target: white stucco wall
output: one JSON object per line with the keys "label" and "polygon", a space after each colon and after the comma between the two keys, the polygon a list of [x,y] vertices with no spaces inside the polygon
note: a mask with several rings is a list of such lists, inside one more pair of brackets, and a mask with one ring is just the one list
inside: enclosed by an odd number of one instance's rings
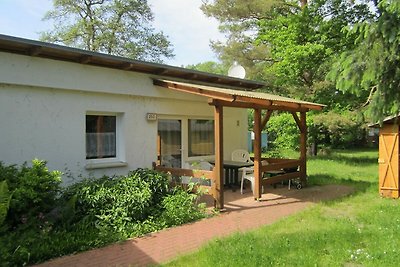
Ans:
{"label": "white stucco wall", "polygon": [[[4,53],[0,53],[0,160],[8,164],[19,164],[37,157],[46,160],[50,169],[67,170],[75,176],[123,174],[139,167],[151,167],[151,163],[156,160],[157,121],[146,121],[146,113],[156,113],[159,117],[194,118],[213,118],[213,107],[209,106],[205,98],[182,93],[171,92],[167,89],[154,86],[149,75],[58,61]],[[85,115],[90,112],[105,112],[119,115],[121,120],[119,131],[121,141],[119,149],[121,158],[117,159],[128,163],[125,167],[88,170],[85,167],[88,162],[85,158]],[[229,158],[232,151],[237,148],[246,148],[247,140],[247,119],[246,110],[224,108],[224,156]],[[65,183],[72,182],[65,176]]]}

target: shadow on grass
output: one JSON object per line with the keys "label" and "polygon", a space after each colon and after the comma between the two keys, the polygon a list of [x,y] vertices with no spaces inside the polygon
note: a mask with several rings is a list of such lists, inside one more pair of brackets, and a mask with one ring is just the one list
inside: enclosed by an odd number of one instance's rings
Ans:
{"label": "shadow on grass", "polygon": [[355,190],[355,191],[352,195],[358,194],[360,193],[364,193],[370,188],[375,185],[375,183],[364,181],[358,181],[350,179],[339,179],[331,175],[325,174],[314,174],[308,176],[308,185],[311,186],[317,185],[316,186],[324,185],[337,184],[341,185],[352,186]]}
{"label": "shadow on grass", "polygon": [[378,157],[358,156],[357,157],[334,154],[335,155],[323,155],[315,157],[309,157],[308,160],[310,161],[319,160],[323,160],[334,161],[340,163],[342,163],[348,165],[362,165],[364,166],[373,164],[377,164],[378,160]]}

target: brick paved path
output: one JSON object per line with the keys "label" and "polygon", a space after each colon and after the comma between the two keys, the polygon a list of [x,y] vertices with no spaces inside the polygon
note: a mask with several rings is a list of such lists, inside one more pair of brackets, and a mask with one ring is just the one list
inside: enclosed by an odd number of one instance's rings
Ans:
{"label": "brick paved path", "polygon": [[319,187],[312,187],[299,190],[287,190],[287,188],[273,189],[263,195],[262,201],[258,202],[253,200],[250,193],[242,195],[238,192],[227,191],[225,195],[226,211],[217,216],[189,224],[164,230],[141,238],[137,238],[74,255],[66,256],[43,263],[39,266],[139,266],[143,266],[165,262],[183,254],[194,251],[211,239],[225,236],[238,231],[246,231],[263,225],[270,224],[283,217],[302,210],[314,203],[347,195],[354,191],[350,187],[334,185]]}

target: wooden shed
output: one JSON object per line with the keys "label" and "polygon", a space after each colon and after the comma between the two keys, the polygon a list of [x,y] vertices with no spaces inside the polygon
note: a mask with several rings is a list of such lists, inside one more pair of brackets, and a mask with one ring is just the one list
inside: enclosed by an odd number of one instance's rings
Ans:
{"label": "wooden shed", "polygon": [[399,198],[399,153],[400,153],[399,149],[400,115],[396,116],[385,118],[379,132],[379,157],[378,161],[379,165],[379,191],[380,195],[384,197]]}

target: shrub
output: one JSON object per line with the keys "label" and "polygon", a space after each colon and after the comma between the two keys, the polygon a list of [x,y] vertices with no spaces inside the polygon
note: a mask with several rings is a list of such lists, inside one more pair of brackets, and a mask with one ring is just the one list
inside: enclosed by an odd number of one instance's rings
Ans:
{"label": "shrub", "polygon": [[288,113],[282,113],[276,116],[272,116],[268,122],[267,127],[268,138],[272,141],[271,148],[298,149],[299,147],[299,137],[300,135],[298,127],[294,119],[293,118],[292,114]]}
{"label": "shrub", "polygon": [[60,189],[61,177],[61,172],[57,171],[49,171],[45,161],[34,159],[30,168],[26,163],[18,167],[15,165],[5,166],[0,161],[0,181],[7,181],[8,189],[12,192],[12,196],[10,200],[7,221],[8,225],[14,227],[20,224],[33,223],[38,220],[44,219],[45,214],[51,211],[55,206]]}
{"label": "shrub", "polygon": [[9,207],[10,200],[12,195],[9,190],[8,188],[7,181],[3,180],[5,181],[0,182],[0,230],[1,232],[1,227],[3,224],[6,218]]}
{"label": "shrub", "polygon": [[130,172],[127,176],[107,177],[106,176],[99,179],[86,179],[68,188],[62,198],[66,200],[70,199],[73,203],[68,205],[74,205],[74,215],[76,220],[81,220],[85,218],[91,222],[99,228],[112,228],[117,231],[125,231],[128,223],[145,220],[151,214],[157,210],[163,196],[167,194],[168,190],[168,180],[166,175],[158,173],[151,170],[140,169]]}
{"label": "shrub", "polygon": [[[45,162],[35,160],[31,168],[25,164],[19,167],[0,165],[0,176],[4,182],[0,182],[0,198],[14,192],[11,199],[9,213],[14,209],[13,213],[17,219],[28,212],[29,208],[33,208],[36,212],[28,213],[34,223],[17,224],[0,235],[0,266],[20,266],[41,262],[51,258],[85,250],[128,238],[138,236],[171,226],[181,224],[201,218],[205,215],[203,206],[195,204],[198,195],[182,189],[169,187],[169,183],[167,175],[146,169],[140,169],[130,172],[127,176],[105,177],[97,179],[87,179],[63,189],[59,188],[59,172],[49,172],[45,166]],[[46,216],[51,214],[54,220],[37,220],[40,213],[50,211]],[[4,186],[6,183],[12,186],[7,194]],[[11,208],[12,199],[17,202]],[[31,201],[35,201],[39,208],[34,205]],[[17,191],[17,199],[13,197]],[[36,185],[41,180],[42,185]],[[40,192],[42,196],[35,196]]]}
{"label": "shrub", "polygon": [[358,116],[358,114],[354,112],[344,112],[341,114],[336,113],[331,111],[331,112],[320,114],[318,114],[313,117],[314,127],[316,131],[317,139],[323,147],[342,148],[346,148],[358,146],[363,144],[365,139],[365,134],[364,121],[362,117]]}
{"label": "shrub", "polygon": [[[309,145],[315,143],[324,148],[328,147],[335,148],[347,148],[362,145],[364,140],[365,132],[363,118],[359,116],[354,112],[344,112],[341,114],[331,111],[331,112],[307,116],[308,138]],[[272,117],[271,117],[267,125],[267,130],[269,139],[271,142],[271,149],[299,149],[299,143],[300,132],[296,123],[291,114],[287,113],[281,113]]]}
{"label": "shrub", "polygon": [[198,195],[181,189],[179,190],[175,190],[174,194],[169,195],[164,198],[162,202],[162,206],[164,210],[161,217],[165,222],[169,226],[173,226],[180,225],[184,223],[204,218],[205,214],[204,210],[205,206],[202,204],[198,205],[194,203],[198,197]]}

